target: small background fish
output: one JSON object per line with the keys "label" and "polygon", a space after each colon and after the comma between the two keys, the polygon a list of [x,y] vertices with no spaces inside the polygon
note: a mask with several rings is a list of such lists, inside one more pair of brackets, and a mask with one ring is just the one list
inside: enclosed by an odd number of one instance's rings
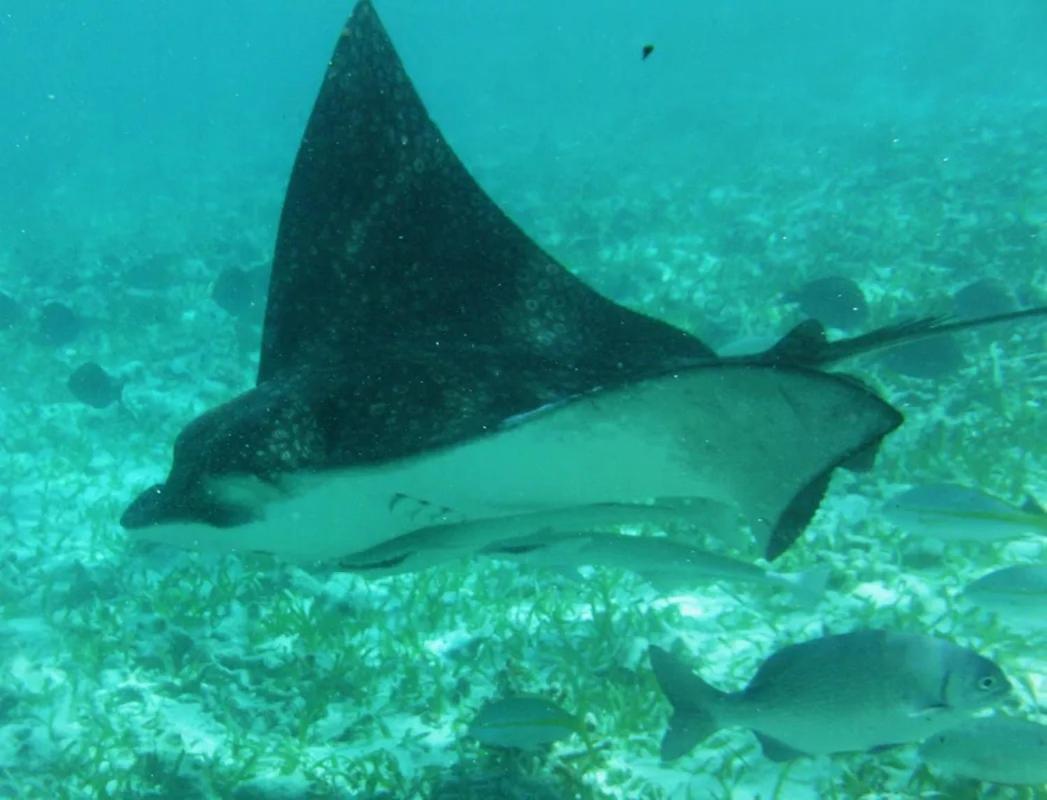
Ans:
{"label": "small background fish", "polygon": [[490,701],[481,708],[467,730],[470,736],[487,746],[525,750],[537,750],[569,736],[573,733],[584,733],[584,727],[578,719],[552,702],[539,697],[527,696],[516,696]]}
{"label": "small background fish", "polygon": [[977,606],[996,615],[1001,621],[1018,628],[1047,629],[1047,564],[1027,564],[1008,567],[987,574],[967,586],[963,593],[964,597]]}
{"label": "small background fish", "polygon": [[12,328],[23,318],[23,311],[21,305],[10,295],[4,292],[0,291],[0,333]]}
{"label": "small background fish", "polygon": [[37,338],[43,344],[57,347],[69,344],[78,338],[83,328],[83,322],[79,314],[71,307],[61,302],[53,301],[45,304],[41,310],[37,322]]}
{"label": "small background fish", "polygon": [[1030,721],[998,715],[971,721],[961,726],[944,731],[930,738],[921,745],[918,753],[922,759],[936,769],[953,776],[997,783],[1021,785],[1047,785],[1047,726]]}
{"label": "small background fish", "polygon": [[868,318],[868,305],[863,290],[853,279],[838,275],[820,278],[809,281],[785,293],[784,298],[788,303],[795,303],[806,316],[817,320],[827,327],[851,330],[862,326]]}
{"label": "small background fish", "polygon": [[937,483],[915,487],[889,498],[883,506],[884,517],[908,533],[937,538],[943,540],[963,540],[987,542],[1017,538],[1035,532],[1047,532],[1047,515],[1032,500],[1024,507],[1015,506],[977,489],[950,483]]}
{"label": "small background fish", "polygon": [[75,398],[85,405],[100,409],[105,408],[121,400],[125,382],[113,377],[98,364],[94,362],[88,362],[77,368],[70,376],[67,383],[68,388]]}
{"label": "small background fish", "polygon": [[958,372],[966,363],[963,349],[955,336],[944,335],[904,344],[887,350],[877,358],[888,369],[900,375],[928,380],[941,378]]}

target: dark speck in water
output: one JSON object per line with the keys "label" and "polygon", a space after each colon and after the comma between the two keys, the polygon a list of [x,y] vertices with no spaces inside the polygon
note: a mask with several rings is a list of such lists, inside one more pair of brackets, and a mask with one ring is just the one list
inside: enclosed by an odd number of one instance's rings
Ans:
{"label": "dark speck in water", "polygon": [[642,60],[646,60],[654,51],[654,45],[650,44],[645,44],[642,49]]}

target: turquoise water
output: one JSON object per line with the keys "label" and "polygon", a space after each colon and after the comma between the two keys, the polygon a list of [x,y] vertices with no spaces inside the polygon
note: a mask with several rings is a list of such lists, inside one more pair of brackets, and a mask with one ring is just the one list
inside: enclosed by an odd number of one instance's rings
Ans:
{"label": "turquoise water", "polygon": [[[1047,671],[1044,634],[1010,628],[959,597],[967,582],[997,567],[1045,560],[1042,536],[988,544],[941,542],[899,532],[878,511],[884,498],[905,486],[946,480],[971,485],[1014,503],[1046,493],[1043,323],[990,328],[957,339],[960,356],[931,355],[933,378],[915,377],[872,357],[845,366],[907,415],[870,473],[839,473],[808,533],[775,567],[790,572],[831,565],[830,588],[816,609],[800,608],[780,592],[716,582],[666,596],[626,570],[594,569],[583,582],[499,562],[469,561],[379,581],[273,558],[133,548],[116,520],[133,495],[166,474],[173,438],[194,417],[253,385],[261,327],[260,309],[235,316],[214,302],[214,283],[230,267],[266,272],[287,177],[334,40],[349,10],[348,3],[11,3],[0,8],[0,176],[0,288],[18,308],[0,334],[0,774],[0,797],[739,797],[979,796],[990,789],[921,768],[913,748],[772,764],[741,728],[715,735],[682,760],[662,765],[657,751],[669,711],[651,676],[645,647],[679,640],[705,678],[725,688],[740,688],[765,657],[785,644],[867,625],[937,634],[994,657],[1016,684],[1015,714],[1041,721]],[[994,278],[1016,307],[1047,304],[1047,177],[1042,156],[1047,127],[1047,11],[1041,2],[726,3],[378,2],[377,7],[432,117],[482,186],[534,239],[602,293],[724,347],[746,337],[779,337],[804,314],[782,296],[813,279],[839,275],[858,283],[870,308],[863,329],[906,317],[954,312],[953,293],[976,280]],[[542,695],[584,718],[592,749],[575,735],[534,756],[488,752],[464,734],[485,699],[509,692]],[[71,371],[94,360],[125,383],[122,403],[98,410],[77,402],[65,385]],[[40,338],[44,304],[56,300],[75,310],[82,328],[58,344]],[[749,561],[757,555],[746,541],[705,539],[703,545]],[[1043,796],[1043,789],[992,788],[995,797]]]}

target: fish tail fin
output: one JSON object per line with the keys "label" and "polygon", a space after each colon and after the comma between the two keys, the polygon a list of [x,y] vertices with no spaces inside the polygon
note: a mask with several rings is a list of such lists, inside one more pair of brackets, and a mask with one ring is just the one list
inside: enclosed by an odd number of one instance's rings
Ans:
{"label": "fish tail fin", "polygon": [[664,761],[672,760],[685,754],[720,727],[715,717],[714,710],[727,694],[707,684],[676,658],[662,648],[652,645],[649,649],[649,656],[658,684],[674,709],[661,745],[661,756]]}
{"label": "fish tail fin", "polygon": [[795,573],[774,573],[771,577],[790,592],[798,604],[807,608],[815,606],[823,599],[831,573],[831,568],[827,566],[820,566]]}

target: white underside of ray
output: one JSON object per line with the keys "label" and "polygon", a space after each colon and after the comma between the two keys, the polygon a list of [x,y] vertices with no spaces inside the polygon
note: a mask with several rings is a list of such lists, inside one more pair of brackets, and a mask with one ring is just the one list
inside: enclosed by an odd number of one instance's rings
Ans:
{"label": "white underside of ray", "polygon": [[270,552],[302,559],[335,559],[430,526],[463,523],[522,514],[534,514],[536,533],[541,531],[541,512],[605,503],[635,504],[661,497],[704,498],[734,506],[764,540],[777,518],[799,490],[843,456],[888,429],[886,407],[858,386],[823,374],[768,368],[719,365],[699,368],[585,396],[529,417],[512,427],[458,445],[379,465],[292,475],[275,491],[250,476],[224,478],[212,488],[260,510],[262,520],[224,530],[201,524],[160,525],[134,532],[141,538],[195,548]]}

